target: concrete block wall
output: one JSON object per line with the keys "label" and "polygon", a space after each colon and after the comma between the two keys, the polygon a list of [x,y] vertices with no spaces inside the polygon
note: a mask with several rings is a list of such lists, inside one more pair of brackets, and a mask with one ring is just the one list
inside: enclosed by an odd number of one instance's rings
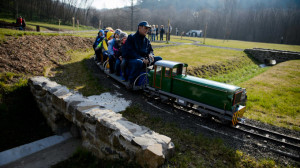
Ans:
{"label": "concrete block wall", "polygon": [[290,60],[295,60],[300,59],[300,52],[295,52],[279,50],[269,49],[258,48],[254,48],[252,49],[246,49],[243,51],[247,53],[248,54],[249,54],[258,61],[262,63],[264,63],[269,60],[276,60],[277,63],[284,62]]}
{"label": "concrete block wall", "polygon": [[155,132],[146,127],[135,124],[122,117],[122,115],[97,104],[91,101],[77,92],[71,91],[64,86],[62,86],[44,77],[34,77],[29,80],[31,91],[35,98],[41,111],[46,118],[53,131],[57,133],[62,133],[71,129],[74,134],[79,133],[82,139],[83,146],[100,158],[109,159],[124,160],[130,162],[134,162],[144,167],[157,167],[161,165],[169,158],[173,155],[175,147],[170,138]]}

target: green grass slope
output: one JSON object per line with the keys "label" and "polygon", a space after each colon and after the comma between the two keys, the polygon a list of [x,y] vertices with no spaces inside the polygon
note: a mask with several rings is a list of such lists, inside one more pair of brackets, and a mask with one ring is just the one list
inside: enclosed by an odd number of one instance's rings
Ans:
{"label": "green grass slope", "polygon": [[248,118],[257,120],[274,125],[300,131],[300,69],[299,71],[300,64],[300,60],[294,60],[281,63],[269,69],[265,72],[239,85],[246,88],[248,94],[247,111],[244,115]]}

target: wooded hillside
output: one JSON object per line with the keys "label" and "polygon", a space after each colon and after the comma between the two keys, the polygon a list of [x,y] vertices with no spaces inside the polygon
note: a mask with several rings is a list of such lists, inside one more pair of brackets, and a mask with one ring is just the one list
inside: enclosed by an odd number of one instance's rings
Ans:
{"label": "wooded hillside", "polygon": [[[0,0],[1,4],[1,16],[14,18],[18,15],[22,15],[28,20],[44,21],[56,23],[60,18],[64,24],[72,24],[72,18],[79,20],[80,24],[91,25],[98,28],[101,22],[101,27],[110,26],[114,28],[120,28],[125,30],[136,29],[136,25],[143,20],[147,20],[150,24],[167,25],[169,18],[173,29],[172,34],[175,34],[175,28],[179,28],[179,32],[186,32],[192,29],[200,29],[204,30],[207,24],[207,37],[213,38],[242,40],[262,42],[280,43],[281,42],[288,44],[300,44],[300,0],[253,0],[249,1],[245,0],[189,0],[185,1],[177,0],[138,0],[137,3],[127,7],[109,10],[105,9],[99,10],[95,7],[91,5],[94,0],[12,0],[7,2],[6,0]],[[133,0],[126,0],[130,2]]]}

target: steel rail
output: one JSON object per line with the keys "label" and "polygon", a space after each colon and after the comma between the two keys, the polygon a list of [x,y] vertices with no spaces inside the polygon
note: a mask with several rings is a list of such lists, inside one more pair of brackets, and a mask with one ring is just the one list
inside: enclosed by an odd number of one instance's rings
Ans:
{"label": "steel rail", "polygon": [[[239,130],[255,136],[278,143],[282,144],[283,146],[291,148],[294,150],[300,151],[300,139],[286,135],[276,132],[262,128],[243,123],[238,123],[237,126],[233,127]],[[279,140],[280,139],[282,140]],[[289,142],[286,142],[287,141]]]}

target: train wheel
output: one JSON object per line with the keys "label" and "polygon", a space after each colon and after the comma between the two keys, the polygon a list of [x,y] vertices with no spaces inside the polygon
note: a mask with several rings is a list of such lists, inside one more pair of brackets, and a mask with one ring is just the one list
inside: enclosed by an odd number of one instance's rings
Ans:
{"label": "train wheel", "polygon": [[107,66],[108,64],[108,60],[106,60],[103,64],[104,71],[105,71],[109,70],[109,66]]}

